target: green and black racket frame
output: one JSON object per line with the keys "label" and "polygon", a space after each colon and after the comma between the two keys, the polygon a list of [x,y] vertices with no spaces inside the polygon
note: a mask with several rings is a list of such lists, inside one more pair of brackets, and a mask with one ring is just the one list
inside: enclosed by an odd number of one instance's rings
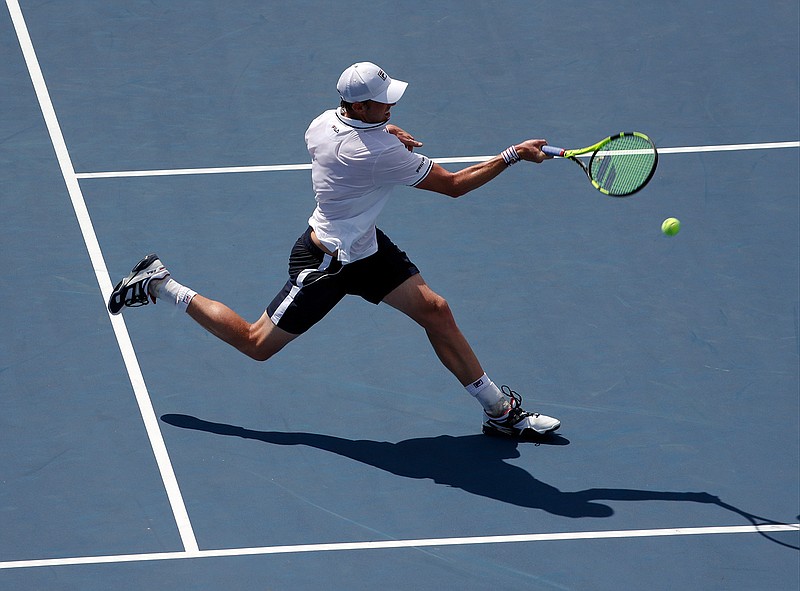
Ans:
{"label": "green and black racket frame", "polygon": [[[548,145],[543,146],[542,151],[549,155],[573,160],[582,168],[595,188],[605,195],[616,197],[627,197],[642,189],[653,178],[658,162],[658,154],[655,145],[647,135],[639,132],[622,132],[608,137],[593,145],[584,148],[568,150]],[[588,164],[584,164],[578,156],[591,153]]]}

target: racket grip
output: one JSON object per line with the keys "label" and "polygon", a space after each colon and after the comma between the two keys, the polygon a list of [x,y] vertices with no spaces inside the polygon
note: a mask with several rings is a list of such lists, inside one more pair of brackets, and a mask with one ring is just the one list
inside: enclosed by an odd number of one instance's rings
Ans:
{"label": "racket grip", "polygon": [[563,156],[566,150],[554,146],[546,145],[542,147],[542,151],[546,154],[552,156]]}

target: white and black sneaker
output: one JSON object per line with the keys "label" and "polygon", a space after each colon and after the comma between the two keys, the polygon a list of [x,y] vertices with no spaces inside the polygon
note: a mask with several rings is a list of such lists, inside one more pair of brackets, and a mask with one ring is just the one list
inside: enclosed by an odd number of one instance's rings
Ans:
{"label": "white and black sneaker", "polygon": [[516,392],[504,385],[501,389],[502,393],[509,398],[509,410],[501,417],[492,417],[484,412],[483,424],[482,429],[484,434],[488,435],[519,439],[536,434],[541,435],[554,431],[560,427],[560,420],[538,413],[526,412],[521,407],[522,397]]}
{"label": "white and black sneaker", "polygon": [[137,307],[149,304],[148,296],[155,304],[155,297],[148,293],[148,286],[152,280],[169,278],[170,273],[158,258],[156,254],[149,254],[136,265],[128,276],[120,281],[113,290],[108,302],[108,309],[111,314],[116,315],[120,313],[124,307]]}

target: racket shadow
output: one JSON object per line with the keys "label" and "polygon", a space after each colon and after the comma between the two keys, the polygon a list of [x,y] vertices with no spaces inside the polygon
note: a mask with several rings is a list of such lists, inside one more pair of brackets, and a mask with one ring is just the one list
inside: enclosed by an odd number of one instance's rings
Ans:
{"label": "racket shadow", "polygon": [[[744,511],[723,502],[717,497],[705,492],[684,492],[641,490],[618,488],[593,488],[576,491],[563,491],[536,478],[525,470],[504,460],[520,457],[517,442],[483,435],[452,436],[446,435],[405,440],[396,443],[367,440],[354,440],[322,434],[298,432],[257,431],[231,425],[211,422],[182,414],[168,414],[161,417],[162,421],[176,427],[221,435],[260,441],[271,445],[292,446],[302,445],[335,454],[405,478],[433,480],[437,484],[461,489],[465,492],[521,507],[541,510],[555,515],[573,518],[606,518],[614,515],[614,509],[599,501],[662,501],[713,504],[742,516],[753,517]],[[558,435],[552,435],[537,442],[542,445],[568,445],[570,440]]]}

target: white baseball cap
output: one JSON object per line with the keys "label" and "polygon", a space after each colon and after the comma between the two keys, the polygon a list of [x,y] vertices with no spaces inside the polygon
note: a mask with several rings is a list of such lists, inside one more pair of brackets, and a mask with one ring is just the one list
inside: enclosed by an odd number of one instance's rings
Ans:
{"label": "white baseball cap", "polygon": [[341,75],[337,84],[337,89],[342,99],[347,103],[363,102],[369,100],[387,104],[393,104],[399,101],[408,86],[407,82],[392,79],[378,66],[370,62],[359,62],[346,69]]}

